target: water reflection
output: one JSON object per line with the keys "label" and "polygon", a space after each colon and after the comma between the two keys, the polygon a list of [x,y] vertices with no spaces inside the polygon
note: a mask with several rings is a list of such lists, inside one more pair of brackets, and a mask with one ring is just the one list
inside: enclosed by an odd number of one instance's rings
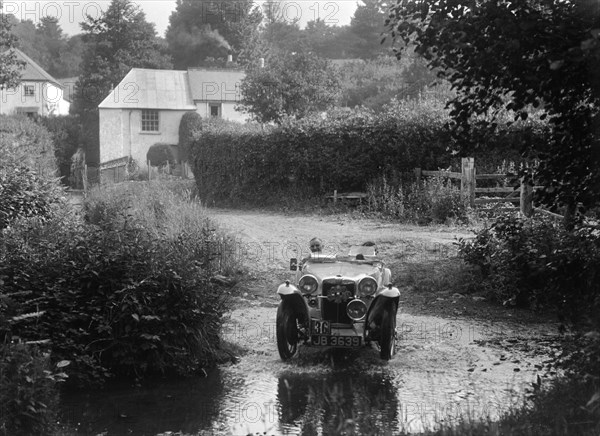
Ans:
{"label": "water reflection", "polygon": [[277,397],[280,407],[280,423],[289,427],[297,427],[301,436],[315,436],[324,434],[369,435],[391,435],[397,433],[399,424],[397,390],[391,377],[384,373],[376,373],[372,374],[344,371],[327,374],[311,375],[290,373],[279,376]]}
{"label": "water reflection", "polygon": [[220,413],[220,406],[227,390],[219,370],[210,372],[208,377],[159,382],[152,385],[134,389],[130,386],[115,386],[102,391],[64,394],[61,399],[60,423],[65,427],[65,434],[90,435],[154,435],[169,431],[196,434],[205,428],[210,428]]}

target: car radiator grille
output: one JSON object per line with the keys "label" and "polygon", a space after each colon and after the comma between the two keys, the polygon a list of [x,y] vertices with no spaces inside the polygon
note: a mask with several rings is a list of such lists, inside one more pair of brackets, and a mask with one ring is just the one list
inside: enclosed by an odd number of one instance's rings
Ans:
{"label": "car radiator grille", "polygon": [[355,283],[342,282],[341,280],[325,280],[323,283],[323,288],[322,295],[325,297],[329,297],[332,292],[339,294],[341,294],[334,298],[323,298],[321,301],[321,313],[323,319],[334,323],[351,324],[352,320],[348,317],[346,309],[348,302],[351,301],[355,293]]}

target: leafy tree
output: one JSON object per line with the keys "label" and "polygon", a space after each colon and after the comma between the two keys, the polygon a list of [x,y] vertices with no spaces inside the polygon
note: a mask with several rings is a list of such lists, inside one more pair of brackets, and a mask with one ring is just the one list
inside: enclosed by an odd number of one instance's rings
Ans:
{"label": "leafy tree", "polygon": [[597,73],[600,63],[600,8],[595,0],[490,0],[483,2],[473,0],[399,1],[392,7],[387,29],[393,40],[415,44],[416,50],[428,63],[429,67],[438,68],[438,76],[449,79],[458,95],[450,102],[454,133],[466,144],[462,151],[470,151],[481,138],[473,138],[473,125],[480,124],[492,131],[497,125],[497,116],[502,110],[513,113],[515,119],[526,120],[533,111],[548,120],[552,128],[550,143],[538,148],[523,142],[523,152],[541,160],[535,175],[538,183],[546,186],[542,200],[567,207],[567,218],[574,212],[578,203],[590,208],[600,202],[600,140],[600,77]]}
{"label": "leafy tree", "polygon": [[362,0],[362,4],[358,5],[349,27],[349,34],[353,35],[355,40],[353,42],[350,50],[353,56],[363,59],[370,59],[389,51],[389,47],[382,45],[382,34],[385,30],[386,6],[382,0]]}
{"label": "leafy tree", "polygon": [[25,65],[19,61],[11,50],[15,46],[16,38],[11,32],[12,23],[9,19],[9,17],[2,14],[2,3],[0,0],[0,89],[15,87],[20,82],[20,70]]}
{"label": "leafy tree", "polygon": [[209,57],[217,58],[222,57],[231,52],[238,53],[242,50],[245,39],[248,35],[248,28],[256,29],[262,20],[262,16],[251,0],[178,0],[176,9],[170,16],[166,37],[176,68],[186,68],[192,66],[198,66],[205,59]]}
{"label": "leafy tree", "polygon": [[269,57],[266,62],[265,68],[260,68],[249,71],[241,84],[242,99],[240,103],[240,108],[249,113],[260,123],[279,122],[286,116],[301,118],[313,112],[325,110],[332,107],[339,95],[340,85],[339,72],[328,60],[319,57],[309,52],[288,52]]}
{"label": "leafy tree", "polygon": [[42,17],[39,24],[35,25],[31,20],[20,21],[12,15],[7,15],[7,19],[13,25],[13,33],[17,39],[15,45],[29,56],[51,75],[56,78],[61,78],[78,75],[79,71],[79,64],[82,58],[84,46],[80,35],[68,38],[63,32],[55,17]]}
{"label": "leafy tree", "polygon": [[170,68],[172,65],[169,57],[163,53],[153,24],[147,22],[144,13],[130,0],[113,0],[107,10],[98,18],[88,17],[81,25],[85,32],[84,41],[88,46],[83,58],[81,74],[77,82],[73,111],[80,116],[86,133],[86,159],[88,163],[99,163],[98,138],[98,113],[97,106],[124,77],[131,68]]}
{"label": "leafy tree", "polygon": [[355,42],[351,40],[351,36],[345,27],[332,26],[328,26],[324,20],[318,19],[313,21],[309,21],[304,31],[305,36],[306,46],[321,57],[332,59],[345,58],[349,53],[349,48]]}

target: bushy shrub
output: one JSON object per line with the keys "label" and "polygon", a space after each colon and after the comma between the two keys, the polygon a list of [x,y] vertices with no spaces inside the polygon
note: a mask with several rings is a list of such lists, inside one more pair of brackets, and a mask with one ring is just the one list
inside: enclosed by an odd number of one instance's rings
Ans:
{"label": "bushy shrub", "polygon": [[[135,187],[147,184],[124,183],[125,192],[118,192],[120,185],[113,186],[107,201],[100,201],[104,191],[92,192],[92,203],[84,209],[90,224],[65,216],[44,223],[35,219],[21,220],[5,232],[0,248],[0,277],[9,303],[5,312],[10,319],[32,312],[42,312],[35,322],[10,323],[5,330],[6,339],[38,340],[51,339],[53,359],[73,361],[66,370],[71,384],[86,385],[103,382],[109,376],[129,376],[141,378],[148,374],[165,373],[189,374],[214,362],[219,352],[222,316],[227,307],[227,295],[210,282],[210,277],[226,264],[221,258],[235,252],[228,239],[214,230],[197,203],[171,200],[177,194],[175,189],[155,189],[153,193],[136,191]],[[117,206],[112,205],[110,199],[116,199]]]}
{"label": "bushy shrub", "polygon": [[149,161],[151,166],[160,167],[164,166],[168,164],[172,165],[176,163],[175,159],[175,155],[171,145],[162,143],[158,143],[152,145],[148,150],[146,159]]}
{"label": "bushy shrub", "polygon": [[[288,199],[314,198],[335,191],[364,191],[368,182],[384,176],[390,180],[398,173],[412,171],[416,166],[425,169],[448,168],[457,160],[449,151],[456,145],[447,128],[448,115],[440,104],[421,105],[417,102],[396,102],[378,114],[363,108],[334,110],[324,116],[307,117],[300,120],[289,119],[274,127],[204,122],[204,127],[192,146],[193,168],[201,198],[208,202],[265,205],[271,203],[279,204]],[[521,144],[519,139],[494,144],[491,137],[489,145],[491,149]],[[521,131],[515,128],[507,137],[519,136]]]}
{"label": "bushy shrub", "polygon": [[561,315],[575,322],[580,319],[590,305],[598,304],[597,300],[600,293],[600,272],[596,267],[600,262],[600,234],[592,229],[583,227],[574,232],[567,231],[559,223],[547,218],[526,219],[515,215],[502,215],[492,225],[479,231],[474,240],[460,240],[459,252],[466,262],[479,266],[495,297],[503,303],[538,308],[548,308],[557,310]]}
{"label": "bushy shrub", "polygon": [[54,146],[51,135],[46,128],[25,116],[10,116],[0,115],[0,162],[8,167],[13,166],[23,166],[32,169],[42,176],[47,177],[55,177],[57,170],[56,159],[54,153]]}
{"label": "bushy shrub", "polygon": [[65,203],[64,192],[59,185],[57,179],[49,178],[44,178],[31,169],[23,166],[13,166],[0,163],[0,231],[8,226],[18,218],[36,216],[42,218],[49,218],[54,208]]}
{"label": "bushy shrub", "polygon": [[186,112],[182,117],[179,127],[179,159],[186,162],[189,158],[192,145],[196,137],[202,129],[202,117],[196,112]]}
{"label": "bushy shrub", "polygon": [[[0,434],[5,435],[25,436],[34,435],[52,435],[55,428],[56,418],[56,406],[58,402],[58,391],[55,384],[64,380],[65,376],[61,369],[51,365],[49,354],[41,351],[38,346],[21,344],[3,344],[0,349]],[[63,366],[62,361],[58,366]]]}

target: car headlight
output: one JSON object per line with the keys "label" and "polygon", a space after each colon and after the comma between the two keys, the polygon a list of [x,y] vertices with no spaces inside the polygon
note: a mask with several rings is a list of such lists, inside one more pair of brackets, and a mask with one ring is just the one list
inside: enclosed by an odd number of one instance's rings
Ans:
{"label": "car headlight", "polygon": [[365,317],[367,310],[366,304],[362,300],[358,299],[354,299],[347,304],[346,310],[349,317],[354,321],[360,321]]}
{"label": "car headlight", "polygon": [[314,276],[310,275],[305,275],[300,279],[299,283],[299,287],[300,291],[304,294],[312,293],[316,291],[318,287],[318,282],[316,278]]}
{"label": "car headlight", "polygon": [[377,290],[378,286],[376,280],[372,277],[365,277],[359,281],[358,287],[359,295],[364,297],[365,296],[370,296],[374,294]]}

